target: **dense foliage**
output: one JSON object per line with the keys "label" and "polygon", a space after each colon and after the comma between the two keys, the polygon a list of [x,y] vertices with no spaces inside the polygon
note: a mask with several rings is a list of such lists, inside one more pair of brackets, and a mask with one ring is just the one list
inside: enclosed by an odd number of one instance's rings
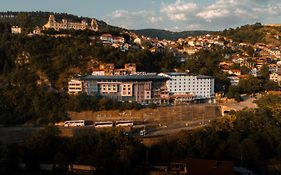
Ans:
{"label": "dense foliage", "polygon": [[[281,149],[281,105],[281,96],[266,96],[257,101],[260,108],[256,109],[246,109],[232,114],[215,121],[211,125],[193,132],[182,131],[174,140],[164,142],[151,148],[151,162],[171,162],[181,160],[192,157],[195,158],[199,158],[221,160],[229,160],[234,161],[237,166],[247,167],[261,174],[275,174],[267,169],[267,165],[273,162],[280,165]],[[277,171],[276,174],[281,173]]]}
{"label": "dense foliage", "polygon": [[[4,162],[7,165],[4,170],[0,168],[0,172],[12,174],[20,172],[17,167],[17,162],[25,163],[27,172],[32,173],[32,172],[36,173],[40,172],[39,164],[56,164],[60,166],[60,168],[56,170],[59,174],[67,174],[68,166],[70,164],[93,165],[96,169],[95,174],[103,175],[119,173],[117,174],[144,174],[144,169],[143,167],[145,160],[143,156],[145,152],[144,146],[138,141],[125,135],[122,130],[101,131],[97,131],[90,129],[78,132],[71,138],[63,138],[59,137],[59,131],[55,128],[49,127],[39,131],[30,137],[20,146],[10,147],[2,152],[1,152],[0,164]],[[16,154],[16,159],[12,160],[10,159]]]}
{"label": "dense foliage", "polygon": [[242,101],[241,94],[254,94],[260,92],[268,91],[272,91],[279,90],[279,88],[278,83],[261,77],[256,77],[250,76],[249,78],[240,80],[237,86],[236,85],[232,85],[228,87],[228,90],[226,94],[226,97],[230,98],[234,98],[237,101]]}
{"label": "dense foliage", "polygon": [[255,23],[257,24],[250,25],[246,25],[239,27],[235,29],[231,28],[217,33],[219,34],[233,39],[233,41],[238,42],[250,43],[252,44],[259,43],[272,44],[277,46],[280,45],[280,39],[275,37],[275,36],[280,34],[281,28],[279,27],[274,27],[264,26],[260,23]]}
{"label": "dense foliage", "polygon": [[233,112],[228,116],[216,120],[206,127],[192,131],[182,131],[173,138],[165,139],[161,143],[146,148],[137,139],[124,134],[123,130],[115,129],[111,130],[97,131],[90,128],[82,130],[76,129],[72,138],[65,138],[59,137],[59,133],[56,128],[50,127],[39,131],[30,137],[26,139],[24,143],[18,145],[0,146],[0,164],[6,164],[5,169],[0,170],[6,173],[16,171],[18,162],[26,163],[28,172],[38,172],[39,163],[52,163],[60,165],[61,169],[59,174],[63,174],[68,164],[79,164],[92,165],[96,167],[96,174],[114,174],[115,171],[119,174],[145,174],[147,165],[162,164],[181,161],[187,158],[196,158],[222,160],[228,160],[233,161],[236,166],[241,166],[246,167],[259,174],[277,174],[281,171],[277,169],[268,169],[268,165],[276,165],[280,164],[281,151],[281,96],[274,96],[270,95],[263,97],[257,101],[259,108],[255,109],[246,109],[237,112]]}

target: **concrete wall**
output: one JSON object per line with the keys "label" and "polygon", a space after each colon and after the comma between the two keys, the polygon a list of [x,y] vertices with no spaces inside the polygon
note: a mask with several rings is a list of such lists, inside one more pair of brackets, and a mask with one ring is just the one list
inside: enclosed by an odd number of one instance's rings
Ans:
{"label": "concrete wall", "polygon": [[167,122],[172,121],[186,121],[203,118],[213,118],[221,116],[220,106],[216,105],[204,104],[197,105],[187,105],[179,106],[163,107],[159,107],[155,109],[148,108],[140,110],[131,110],[121,111],[117,110],[105,111],[93,111],[73,112],[69,112],[69,116],[74,120],[80,119],[96,121],[118,120],[122,119],[139,120],[146,120],[158,122],[161,121]]}

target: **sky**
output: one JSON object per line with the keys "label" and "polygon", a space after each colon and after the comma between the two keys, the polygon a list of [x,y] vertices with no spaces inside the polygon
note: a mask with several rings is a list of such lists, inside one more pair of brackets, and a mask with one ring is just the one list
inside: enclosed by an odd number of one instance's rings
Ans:
{"label": "sky", "polygon": [[262,24],[281,23],[281,0],[0,0],[0,11],[40,11],[61,12],[73,14],[78,16],[82,16],[94,18],[107,22],[108,24],[123,27],[129,29],[137,29],[152,28],[169,30],[174,31],[197,30],[223,30],[229,28],[235,28],[247,24],[253,24],[260,21]]}

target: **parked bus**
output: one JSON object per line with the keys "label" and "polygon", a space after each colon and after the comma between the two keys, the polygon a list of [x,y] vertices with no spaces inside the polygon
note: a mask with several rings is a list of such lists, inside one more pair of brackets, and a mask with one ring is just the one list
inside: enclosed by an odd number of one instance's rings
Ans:
{"label": "parked bus", "polygon": [[109,121],[104,122],[100,121],[102,122],[95,122],[94,126],[96,127],[94,128],[102,128],[113,127],[113,122]]}
{"label": "parked bus", "polygon": [[85,120],[68,120],[70,121],[65,121],[64,123],[64,127],[76,127],[85,126]]}
{"label": "parked bus", "polygon": [[116,121],[115,126],[118,127],[124,127],[133,126],[133,121],[131,120],[119,120],[121,121]]}

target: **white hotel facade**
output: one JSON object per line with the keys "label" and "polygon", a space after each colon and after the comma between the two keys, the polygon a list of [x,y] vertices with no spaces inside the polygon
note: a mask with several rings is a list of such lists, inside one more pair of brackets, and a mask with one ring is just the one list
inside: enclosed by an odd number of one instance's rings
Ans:
{"label": "white hotel facade", "polygon": [[174,73],[161,73],[158,75],[167,77],[171,78],[167,81],[167,87],[170,94],[171,95],[189,94],[195,97],[193,98],[195,99],[212,99],[214,96],[214,78],[210,76],[196,75],[198,76],[188,75],[188,73],[178,73],[172,72]]}

